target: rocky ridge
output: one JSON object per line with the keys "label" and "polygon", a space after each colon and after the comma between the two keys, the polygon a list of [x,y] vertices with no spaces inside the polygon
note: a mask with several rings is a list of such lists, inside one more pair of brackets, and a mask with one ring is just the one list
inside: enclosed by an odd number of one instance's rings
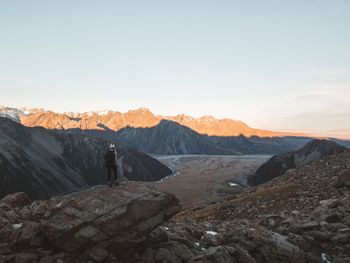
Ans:
{"label": "rocky ridge", "polygon": [[274,178],[284,174],[288,170],[305,165],[312,162],[325,156],[341,153],[346,151],[346,148],[340,145],[335,142],[328,140],[324,140],[316,139],[306,144],[305,146],[298,150],[293,152],[289,152],[274,156],[265,163],[258,168],[254,174],[248,176],[248,184],[252,186],[264,183]]}

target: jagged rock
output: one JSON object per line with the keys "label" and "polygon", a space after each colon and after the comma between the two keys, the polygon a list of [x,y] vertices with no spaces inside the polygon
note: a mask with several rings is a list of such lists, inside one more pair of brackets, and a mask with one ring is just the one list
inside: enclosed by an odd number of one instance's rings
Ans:
{"label": "jagged rock", "polygon": [[11,194],[1,199],[0,204],[1,205],[6,205],[10,207],[11,208],[22,208],[27,205],[28,205],[32,202],[28,195],[22,192],[18,192],[18,193]]}
{"label": "jagged rock", "polygon": [[[20,232],[18,237],[16,241],[14,241],[18,244],[24,244],[33,242],[34,243],[37,236],[40,230],[40,226],[38,223],[34,222],[25,222],[25,223],[21,228],[19,231]],[[40,242],[35,244],[38,246],[40,246]]]}
{"label": "jagged rock", "polygon": [[156,262],[163,263],[161,262],[174,263],[182,263],[182,260],[176,255],[168,250],[169,249],[164,248],[160,248],[157,252],[155,258]]}
{"label": "jagged rock", "polygon": [[149,248],[144,251],[144,252],[141,256],[142,260],[143,258],[144,263],[154,263],[155,261],[155,251],[151,248]]}
{"label": "jagged rock", "polygon": [[208,249],[202,252],[197,256],[193,257],[188,263],[197,263],[201,262],[210,263],[231,263],[232,261],[230,254],[226,248],[222,246],[218,246],[216,247],[211,247]]}
{"label": "jagged rock", "polygon": [[337,257],[331,262],[334,263],[346,263],[350,262],[350,257]]}
{"label": "jagged rock", "polygon": [[18,253],[14,256],[13,261],[13,263],[36,263],[38,262],[38,258],[36,254],[32,253]]}
{"label": "jagged rock", "polygon": [[349,244],[350,242],[350,234],[348,233],[337,233],[331,240],[334,244],[345,243]]}
{"label": "jagged rock", "polygon": [[64,263],[68,262],[66,260],[66,255],[63,253],[59,253],[51,256],[47,256],[42,258],[39,263]]}
{"label": "jagged rock", "polygon": [[339,199],[335,198],[333,199],[323,200],[319,202],[322,207],[330,208],[334,208],[338,206],[339,202]]}
{"label": "jagged rock", "polygon": [[105,249],[101,248],[92,248],[94,249],[90,250],[89,254],[90,258],[94,260],[96,262],[102,262],[107,258],[108,254],[108,253]]}
{"label": "jagged rock", "polygon": [[113,251],[124,251],[142,242],[151,231],[180,210],[179,202],[172,195],[154,190],[140,183],[124,183],[118,187],[113,188],[103,187],[97,187],[81,192],[71,194],[62,198],[52,199],[50,202],[51,211],[45,215],[44,220],[41,224],[41,230],[46,237],[58,247],[64,251],[71,253],[80,249],[86,249],[98,244],[105,243],[104,247],[108,250]]}
{"label": "jagged rock", "polygon": [[237,253],[240,259],[243,263],[256,263],[255,259],[250,255],[248,251],[239,245],[236,245],[235,248],[237,249]]}
{"label": "jagged rock", "polygon": [[202,237],[201,242],[205,247],[216,247],[222,245],[223,241],[223,236],[220,234],[215,234],[215,235],[208,233],[207,233]]}
{"label": "jagged rock", "polygon": [[320,223],[315,221],[311,221],[306,223],[305,222],[302,226],[301,224],[301,228],[305,231],[307,231],[316,230],[320,228]]}
{"label": "jagged rock", "polygon": [[340,222],[338,221],[342,218],[340,218],[338,213],[333,213],[331,214],[327,216],[326,215],[325,221],[329,223],[333,223]]}
{"label": "jagged rock", "polygon": [[338,187],[345,186],[350,188],[350,170],[348,170],[344,172],[339,175],[338,178],[337,185]]}
{"label": "jagged rock", "polygon": [[[171,241],[163,244],[163,249],[165,249],[168,251],[177,258],[178,258],[182,261],[186,262],[194,256],[194,254],[187,246],[176,241]],[[158,258],[157,256],[155,257],[159,259],[159,256],[157,252]]]}

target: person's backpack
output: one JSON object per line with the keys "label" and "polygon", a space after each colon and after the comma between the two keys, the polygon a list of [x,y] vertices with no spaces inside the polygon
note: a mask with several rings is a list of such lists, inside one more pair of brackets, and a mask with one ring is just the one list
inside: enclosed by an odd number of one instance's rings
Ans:
{"label": "person's backpack", "polygon": [[105,163],[106,167],[112,167],[116,165],[115,159],[115,155],[114,151],[108,151],[105,156],[104,159],[105,159]]}

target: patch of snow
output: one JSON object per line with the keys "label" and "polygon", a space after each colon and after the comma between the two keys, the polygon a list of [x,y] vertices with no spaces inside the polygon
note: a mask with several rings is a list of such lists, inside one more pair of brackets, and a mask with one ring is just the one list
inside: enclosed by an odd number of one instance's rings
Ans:
{"label": "patch of snow", "polygon": [[196,246],[200,246],[199,242],[196,242],[195,244]]}
{"label": "patch of snow", "polygon": [[202,251],[205,251],[205,248],[201,248]]}
{"label": "patch of snow", "polygon": [[228,183],[230,184],[228,185],[233,187],[234,186],[238,186],[238,184],[234,183]]}
{"label": "patch of snow", "polygon": [[328,260],[327,257],[326,253],[321,253],[321,258],[322,262],[326,263],[330,263],[332,262]]}
{"label": "patch of snow", "polygon": [[212,235],[214,236],[218,234],[217,232],[213,231],[206,231],[207,234]]}
{"label": "patch of snow", "polygon": [[103,110],[96,112],[98,115],[107,115],[109,112],[109,110]]}
{"label": "patch of snow", "polygon": [[5,112],[0,112],[0,117],[2,117],[10,119],[16,122],[19,122],[19,118],[17,113],[12,111],[9,111]]}
{"label": "patch of snow", "polygon": [[168,227],[164,227],[165,230],[169,230],[169,228]]}
{"label": "patch of snow", "polygon": [[18,229],[22,227],[22,223],[18,223],[20,224],[13,224],[12,226],[14,229]]}

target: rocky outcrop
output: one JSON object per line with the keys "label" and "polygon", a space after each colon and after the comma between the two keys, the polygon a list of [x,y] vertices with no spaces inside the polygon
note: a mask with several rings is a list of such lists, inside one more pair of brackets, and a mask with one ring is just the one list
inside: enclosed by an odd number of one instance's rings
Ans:
{"label": "rocky outcrop", "polygon": [[[23,194],[18,194],[7,197],[1,201],[0,216],[0,262],[55,262],[59,260],[65,262],[110,262],[114,259],[129,258],[143,247],[153,230],[170,218],[180,210],[179,202],[174,196],[148,187],[141,183],[128,182],[112,188],[101,186],[97,186],[93,188],[61,197],[56,197],[46,201],[36,201],[28,205],[24,200]],[[18,200],[17,205],[14,200]]]}
{"label": "rocky outcrop", "polygon": [[347,150],[346,148],[332,141],[326,140],[313,140],[297,151],[274,156],[264,164],[258,168],[256,172],[248,177],[248,184],[253,186],[261,184],[269,181],[283,174],[290,169],[302,166],[312,162],[313,161],[329,155],[341,153]]}

